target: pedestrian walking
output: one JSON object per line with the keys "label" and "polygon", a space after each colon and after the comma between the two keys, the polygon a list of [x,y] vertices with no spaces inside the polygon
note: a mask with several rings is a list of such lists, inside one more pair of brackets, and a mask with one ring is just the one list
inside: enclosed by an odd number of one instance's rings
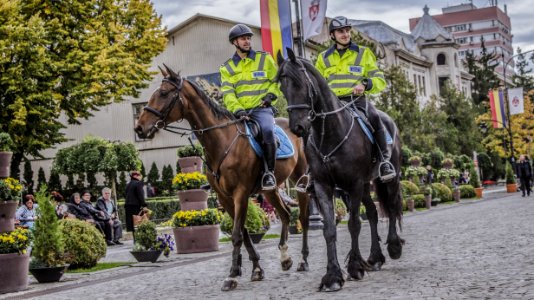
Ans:
{"label": "pedestrian walking", "polygon": [[129,174],[131,179],[126,188],[125,193],[126,197],[125,202],[125,209],[126,227],[127,231],[132,232],[134,231],[134,226],[132,216],[140,213],[142,207],[146,207],[144,188],[144,184],[142,180],[141,181],[142,176],[139,171],[133,171]]}
{"label": "pedestrian walking", "polygon": [[520,155],[519,161],[517,163],[516,167],[517,175],[520,179],[520,188],[522,192],[522,196],[525,197],[525,192],[529,197],[531,193],[531,188],[530,183],[532,175],[532,169],[529,160],[524,156],[526,155]]}

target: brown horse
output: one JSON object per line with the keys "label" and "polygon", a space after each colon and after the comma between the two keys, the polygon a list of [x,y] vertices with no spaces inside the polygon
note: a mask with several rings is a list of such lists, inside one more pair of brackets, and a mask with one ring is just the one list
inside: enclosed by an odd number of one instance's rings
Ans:
{"label": "brown horse", "polygon": [[[258,158],[248,141],[243,121],[235,119],[233,115],[210,99],[206,95],[197,85],[179,76],[165,65],[166,70],[160,69],[164,78],[159,88],[154,92],[136,124],[135,131],[140,138],[153,138],[158,129],[165,129],[169,123],[186,119],[191,127],[190,131],[194,133],[204,148],[208,179],[212,188],[216,191],[221,204],[234,220],[232,235],[233,252],[232,257],[232,264],[229,277],[223,282],[222,291],[233,290],[237,285],[237,277],[241,275],[241,246],[243,241],[253,264],[251,280],[258,281],[264,279],[264,273],[259,264],[260,257],[252,244],[249,234],[244,226],[247,210],[248,197],[252,194],[261,192],[276,209],[282,221],[281,237],[279,242],[282,270],[289,270],[292,265],[292,260],[288,253],[288,227],[290,216],[289,207],[281,200],[277,189],[269,191],[259,191],[259,180],[262,174],[262,159]],[[276,123],[285,131],[292,141],[295,151],[294,155],[286,159],[276,161],[275,174],[277,182],[283,182],[288,178],[295,182],[304,174],[307,166],[303,149],[302,140],[290,132],[288,120],[277,118]],[[308,226],[308,195],[300,192],[297,197],[300,209],[300,220],[303,226],[302,256],[298,268],[299,272],[308,270],[307,258],[308,254],[307,236]]]}

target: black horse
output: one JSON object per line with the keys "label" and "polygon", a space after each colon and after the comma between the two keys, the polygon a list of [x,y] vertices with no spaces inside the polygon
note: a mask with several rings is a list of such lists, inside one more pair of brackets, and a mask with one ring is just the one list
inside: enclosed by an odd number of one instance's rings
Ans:
{"label": "black horse", "polygon": [[[321,291],[335,291],[341,289],[344,283],[344,278],[338,261],[336,249],[336,232],[333,202],[333,193],[336,186],[344,190],[349,195],[350,217],[348,225],[352,242],[348,258],[347,269],[350,279],[362,279],[366,270],[379,270],[385,259],[379,243],[380,239],[377,232],[378,215],[370,196],[370,182],[372,181],[381,206],[389,219],[389,230],[387,240],[389,256],[393,259],[401,258],[403,241],[398,235],[396,225],[401,225],[402,211],[402,199],[400,191],[400,181],[398,177],[385,184],[378,179],[378,164],[373,159],[374,147],[347,108],[350,104],[343,104],[329,88],[326,81],[310,62],[296,57],[292,50],[288,49],[289,60],[285,60],[279,55],[280,66],[278,76],[281,85],[281,89],[287,100],[290,123],[290,128],[296,135],[307,138],[305,151],[313,181],[313,189],[324,219],[324,237],[326,241],[328,258],[327,273],[323,276],[320,287]],[[361,225],[358,209],[362,200],[365,206],[371,228],[372,242],[370,256],[366,262],[361,256],[358,241]],[[397,127],[389,116],[381,111],[381,117],[393,139],[391,161],[398,175],[400,171],[401,147]]]}

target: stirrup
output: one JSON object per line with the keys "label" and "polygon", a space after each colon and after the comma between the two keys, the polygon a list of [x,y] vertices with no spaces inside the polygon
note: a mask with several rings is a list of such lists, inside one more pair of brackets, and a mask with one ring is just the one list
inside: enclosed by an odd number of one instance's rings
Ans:
{"label": "stirrup", "polygon": [[[268,171],[264,173],[261,180],[261,189],[265,191],[269,190],[273,190],[276,189],[276,179],[273,173],[269,171]],[[274,182],[273,186],[264,186],[264,182],[266,177],[270,175],[274,178]]]}
{"label": "stirrup", "polygon": [[[379,166],[378,171],[378,175],[381,181],[384,182],[388,182],[390,181],[397,176],[396,172],[393,166],[390,161],[382,161]],[[391,169],[393,172],[390,174],[383,176],[381,170],[382,172],[382,166],[385,165],[389,165]]]}
{"label": "stirrup", "polygon": [[308,188],[310,184],[310,177],[308,174],[304,174],[298,179],[295,185],[295,190],[300,193],[306,193]]}

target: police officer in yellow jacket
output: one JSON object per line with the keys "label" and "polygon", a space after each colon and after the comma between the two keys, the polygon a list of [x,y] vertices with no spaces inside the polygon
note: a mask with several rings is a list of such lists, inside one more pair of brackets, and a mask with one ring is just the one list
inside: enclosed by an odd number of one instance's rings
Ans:
{"label": "police officer in yellow jacket", "polygon": [[387,146],[384,126],[373,104],[365,100],[365,93],[369,93],[373,94],[378,93],[386,87],[386,82],[382,71],[377,68],[375,56],[369,48],[357,45],[351,42],[351,26],[346,17],[339,16],[332,19],[329,25],[330,38],[336,43],[331,47],[319,55],[315,66],[327,81],[329,86],[340,99],[347,102],[351,101],[353,96],[361,96],[355,103],[356,106],[364,111],[371,124],[374,129],[374,136],[380,149],[382,156],[382,161],[380,165],[380,179],[385,182],[389,181],[395,177],[396,173],[393,167],[389,161],[391,154]]}
{"label": "police officer in yellow jacket", "polygon": [[246,118],[257,122],[260,126],[263,139],[262,147],[264,155],[265,171],[261,181],[263,190],[270,190],[276,188],[276,180],[274,174],[276,155],[276,146],[274,134],[274,118],[272,106],[280,93],[279,87],[274,79],[277,72],[277,67],[271,55],[264,52],[252,50],[251,44],[252,30],[244,24],[237,24],[229,31],[229,40],[236,48],[235,54],[220,67],[221,83],[221,89],[223,93],[223,101],[227,108],[238,118]]}

